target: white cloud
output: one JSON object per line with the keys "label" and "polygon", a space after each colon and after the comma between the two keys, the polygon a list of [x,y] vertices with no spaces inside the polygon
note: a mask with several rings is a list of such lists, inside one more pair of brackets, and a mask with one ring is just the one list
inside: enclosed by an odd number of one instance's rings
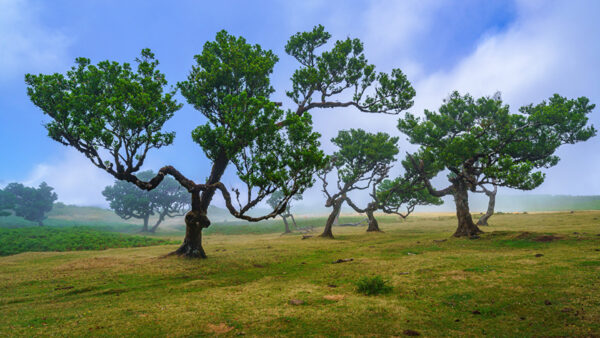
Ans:
{"label": "white cloud", "polygon": [[[598,3],[579,1],[566,2],[548,2],[538,3],[524,2],[519,4],[519,18],[507,31],[485,38],[477,47],[474,52],[449,69],[424,76],[415,82],[417,94],[414,111],[419,114],[426,108],[436,110],[445,96],[455,89],[463,93],[468,92],[475,96],[491,95],[497,91],[501,91],[505,102],[510,104],[514,112],[522,105],[540,102],[555,93],[570,97],[586,96],[596,103],[600,103],[600,47],[593,39],[600,31],[600,24],[594,17],[598,11],[590,7],[599,7]],[[558,153],[562,160],[559,165],[547,171],[547,182],[534,192],[558,194],[597,194],[600,189],[600,179],[597,174],[600,169],[600,159],[596,156],[589,156],[600,144],[597,136],[587,142],[573,146],[563,146]],[[597,126],[600,120],[597,108],[590,118]]]}
{"label": "white cloud", "polygon": [[37,186],[43,181],[55,189],[58,196],[58,201],[68,204],[100,206],[107,206],[108,204],[100,192],[107,186],[113,184],[114,180],[111,176],[95,166],[82,154],[73,149],[68,149],[52,160],[48,162],[36,165],[32,171],[22,183],[28,186]]}
{"label": "white cloud", "polygon": [[40,20],[40,13],[43,9],[36,2],[28,0],[0,0],[0,81],[9,79],[15,76],[20,76],[26,72],[38,72],[58,67],[62,69],[67,59],[67,50],[70,44],[69,38],[61,32],[45,26]]}

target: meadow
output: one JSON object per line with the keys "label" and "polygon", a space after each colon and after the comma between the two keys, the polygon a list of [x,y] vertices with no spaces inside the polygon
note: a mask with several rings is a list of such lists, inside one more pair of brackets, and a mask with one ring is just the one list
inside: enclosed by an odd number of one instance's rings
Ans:
{"label": "meadow", "polygon": [[135,247],[168,244],[173,244],[173,241],[149,237],[126,235],[125,234],[103,231],[93,227],[46,227],[30,227],[11,229],[4,229],[0,228],[0,256],[4,256],[16,254],[24,252],[68,251],[93,250],[102,250],[110,248]]}
{"label": "meadow", "polygon": [[[62,335],[85,336],[198,336],[209,335],[290,336],[407,335],[438,336],[592,336],[600,334],[600,211],[555,213],[503,214],[494,216],[480,239],[450,238],[456,222],[451,214],[419,214],[402,223],[392,217],[380,217],[384,233],[365,233],[365,227],[333,227],[337,239],[302,238],[302,234],[283,235],[276,233],[226,235],[215,233],[205,236],[206,261],[163,256],[178,246],[170,245],[90,251],[25,253],[0,258],[0,336]],[[390,291],[377,295],[366,295],[357,291],[357,282],[378,276]]]}

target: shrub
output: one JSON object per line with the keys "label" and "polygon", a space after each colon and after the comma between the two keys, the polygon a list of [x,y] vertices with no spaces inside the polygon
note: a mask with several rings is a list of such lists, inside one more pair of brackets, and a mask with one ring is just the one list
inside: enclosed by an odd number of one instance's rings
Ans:
{"label": "shrub", "polygon": [[387,284],[389,283],[380,276],[375,276],[373,277],[361,277],[356,283],[357,288],[357,292],[367,295],[375,295],[387,293],[391,292],[392,288],[393,287]]}

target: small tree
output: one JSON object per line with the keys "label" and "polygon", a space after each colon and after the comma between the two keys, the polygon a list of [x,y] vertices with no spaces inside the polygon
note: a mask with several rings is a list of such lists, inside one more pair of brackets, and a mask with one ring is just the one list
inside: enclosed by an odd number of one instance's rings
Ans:
{"label": "small tree", "polygon": [[[326,207],[332,207],[332,211],[328,218],[323,232],[320,236],[333,238],[332,226],[338,213],[344,201],[348,200],[347,194],[354,190],[365,190],[379,183],[386,177],[398,151],[396,144],[399,139],[380,132],[376,134],[368,133],[361,129],[352,129],[348,131],[344,130],[340,131],[336,137],[331,140],[339,149],[333,154],[331,164],[318,175],[323,183],[323,191],[326,197]],[[329,192],[327,174],[334,170],[337,172],[336,193]],[[370,206],[369,209],[369,220],[375,221]]]}
{"label": "small tree", "polygon": [[57,194],[53,192],[53,188],[42,182],[37,189],[32,187],[27,187],[19,183],[10,183],[4,188],[3,198],[6,204],[3,206],[13,209],[16,216],[22,217],[27,220],[38,223],[39,226],[43,226],[43,220],[47,218],[46,214],[52,210],[53,204],[57,198]]}
{"label": "small tree", "polygon": [[[409,155],[404,164],[405,168],[416,171],[431,194],[437,197],[453,194],[457,210],[458,226],[454,236],[472,236],[482,232],[472,220],[468,203],[468,191],[474,191],[483,184],[491,184],[525,190],[532,190],[543,182],[546,175],[537,169],[555,166],[559,159],[554,153],[560,145],[584,141],[597,134],[593,126],[586,126],[589,114],[594,107],[587,98],[567,99],[556,94],[540,104],[521,107],[520,114],[510,114],[508,105],[503,104],[499,94],[492,97],[483,97],[476,100],[469,95],[462,96],[454,91],[436,113],[426,110],[423,121],[411,114],[400,120],[398,126],[400,130],[409,136],[410,142],[421,146],[417,154]],[[441,190],[436,190],[429,180],[445,169],[449,171],[449,186]]]}
{"label": "small tree", "polygon": [[375,211],[380,210],[384,213],[398,215],[404,220],[413,212],[416,206],[421,205],[439,205],[444,202],[440,199],[431,195],[423,185],[416,178],[406,175],[392,180],[380,178],[373,181],[370,196],[372,199],[365,208],[358,207],[350,198],[346,198],[346,202],[357,212],[362,213],[366,213],[368,218],[368,225],[367,232],[377,232],[381,231],[378,223],[374,215]]}
{"label": "small tree", "polygon": [[475,191],[479,193],[484,193],[488,198],[488,206],[485,214],[480,217],[476,225],[488,226],[488,221],[490,217],[494,214],[496,197],[498,186],[492,182],[493,187],[490,191],[484,184],[479,186],[480,190]]}
{"label": "small tree", "polygon": [[[279,215],[282,217],[285,227],[284,233],[291,233],[291,231],[287,218],[291,218],[295,229],[297,225],[293,216],[291,212],[291,206],[292,204],[290,200],[286,206],[285,211]],[[275,191],[266,202],[273,208],[275,208],[285,196],[282,191]],[[297,194],[293,196],[293,200],[302,200],[302,195]]]}
{"label": "small tree", "polygon": [[[362,43],[356,39],[337,40],[331,49],[318,54],[317,50],[328,42],[330,36],[320,25],[309,32],[299,33],[291,37],[285,47],[286,52],[302,65],[292,76],[292,90],[286,94],[297,104],[297,108],[286,113],[268,98],[275,91],[270,82],[270,75],[278,58],[271,52],[221,30],[214,41],[205,44],[186,80],[177,85],[185,99],[203,115],[207,123],[196,128],[192,134],[193,140],[198,143],[211,163],[210,176],[202,183],[196,183],[171,166],[165,166],[150,180],[142,181],[133,174],[141,168],[149,151],[172,144],[175,133],[163,131],[163,126],[181,106],[174,100],[175,90],[165,91],[167,83],[164,75],[157,70],[158,62],[149,49],[144,49],[135,72],[129,64],[104,61],[92,66],[89,59],[78,58],[75,65],[67,74],[39,75],[26,75],[29,98],[53,120],[46,125],[50,137],[62,144],[73,147],[85,155],[95,165],[120,180],[128,181],[145,190],[155,189],[167,174],[172,176],[191,194],[191,210],[185,215],[186,233],[183,244],[174,254],[190,257],[206,257],[200,241],[202,229],[211,225],[206,213],[216,191],[220,192],[229,211],[234,217],[250,221],[257,221],[274,217],[284,211],[289,199],[313,184],[312,174],[324,165],[325,156],[319,149],[318,134],[313,132],[309,111],[316,108],[354,107],[364,112],[397,113],[411,106],[414,90],[401,71],[395,68],[390,75],[375,72],[375,67],[366,61]],[[271,213],[260,217],[252,217],[246,214],[253,207],[276,190],[284,191],[285,197]],[[246,184],[246,200],[242,203],[240,190],[232,190],[234,197],[220,180],[229,165],[235,166],[239,179]],[[338,101],[342,97],[350,98],[344,101]]]}
{"label": "small tree", "polygon": [[[149,191],[142,190],[133,184],[125,181],[115,181],[114,185],[106,187],[102,193],[110,204],[110,208],[114,210],[117,215],[124,219],[136,218],[142,219],[144,224],[141,232],[150,232],[154,233],[163,220],[167,217],[182,216],[189,207],[189,197],[188,192],[184,189],[171,177],[167,177],[158,185],[156,189]],[[135,175],[141,180],[146,181],[157,175],[151,171],[144,171]],[[150,216],[158,214],[158,220],[150,229],[148,225]]]}

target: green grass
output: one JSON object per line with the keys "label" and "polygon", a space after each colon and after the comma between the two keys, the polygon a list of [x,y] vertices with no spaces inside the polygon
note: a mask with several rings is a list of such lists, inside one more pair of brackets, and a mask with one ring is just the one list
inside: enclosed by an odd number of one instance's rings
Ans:
{"label": "green grass", "polygon": [[110,248],[136,247],[166,244],[174,243],[163,239],[150,238],[146,237],[111,233],[87,227],[74,227],[64,228],[42,227],[26,227],[28,228],[10,229],[0,229],[0,256],[4,256],[16,254],[24,252],[65,251],[90,250],[102,250]]}
{"label": "green grass", "polygon": [[[366,233],[364,227],[334,227],[335,240],[314,237],[303,241],[300,234],[282,236],[278,233],[250,235],[226,235],[214,233],[204,237],[207,260],[190,260],[164,256],[178,245],[112,249],[101,251],[26,253],[0,258],[0,336],[68,335],[73,336],[197,336],[221,334],[228,336],[402,336],[404,332],[417,331],[423,336],[488,336],[509,337],[547,336],[596,336],[600,333],[600,261],[600,212],[495,215],[479,240],[450,238],[456,224],[450,214],[417,216],[399,224],[392,218],[382,218],[383,233]],[[368,296],[356,292],[356,282],[363,276],[381,276],[393,289],[384,295]],[[539,243],[539,238],[549,234],[558,239]],[[292,299],[303,300],[301,305],[289,304]],[[347,258],[354,260],[336,264],[331,262]]]}

